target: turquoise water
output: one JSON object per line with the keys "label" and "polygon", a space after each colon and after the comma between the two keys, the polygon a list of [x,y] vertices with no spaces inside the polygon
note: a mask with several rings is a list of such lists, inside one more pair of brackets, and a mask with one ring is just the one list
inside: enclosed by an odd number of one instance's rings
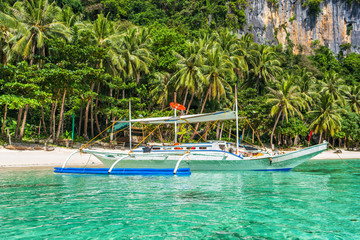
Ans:
{"label": "turquoise water", "polygon": [[[195,172],[190,177],[134,176],[55,175],[51,170],[0,170],[0,239],[26,238],[31,239],[57,238],[78,239],[90,238],[115,239],[232,239],[240,238],[251,239],[360,239],[360,170],[353,169],[341,161],[310,161],[289,172]],[[347,160],[347,164],[360,169],[360,160]]]}

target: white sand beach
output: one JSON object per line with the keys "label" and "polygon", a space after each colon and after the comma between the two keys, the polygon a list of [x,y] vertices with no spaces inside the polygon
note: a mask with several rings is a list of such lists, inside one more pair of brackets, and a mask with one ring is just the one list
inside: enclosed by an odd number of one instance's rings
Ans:
{"label": "white sand beach", "polygon": [[[55,148],[55,151],[44,151],[40,150],[36,151],[20,151],[14,150],[0,149],[0,168],[16,168],[29,167],[33,168],[40,167],[45,167],[50,168],[57,167],[61,167],[63,163],[70,154],[75,151],[75,149]],[[70,160],[67,165],[69,167],[81,167],[86,165],[90,167],[92,166],[103,167],[102,163],[93,156],[86,154],[75,154]],[[352,151],[343,151],[339,154],[334,153],[334,150],[330,150],[322,153],[313,158],[313,160],[341,159],[360,159],[360,152]]]}
{"label": "white sand beach", "polygon": [[[33,167],[47,167],[51,168],[56,167],[61,167],[66,159],[76,149],[57,148],[53,151],[33,150],[35,151],[20,151],[14,150],[0,149],[0,168]],[[67,165],[69,167],[76,167],[88,165],[89,166],[100,166],[103,164],[93,156],[89,154],[75,154],[69,161]]]}

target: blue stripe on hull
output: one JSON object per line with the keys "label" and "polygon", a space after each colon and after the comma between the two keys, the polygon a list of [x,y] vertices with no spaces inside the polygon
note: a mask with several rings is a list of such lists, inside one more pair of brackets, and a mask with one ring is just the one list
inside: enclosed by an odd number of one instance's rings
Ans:
{"label": "blue stripe on hull", "polygon": [[265,169],[253,170],[249,170],[252,171],[288,171],[292,169],[293,168],[284,168],[280,169]]}
{"label": "blue stripe on hull", "polygon": [[[173,173],[174,169],[163,169],[141,168],[114,168],[111,172],[110,174],[108,172],[109,168],[64,168],[56,167],[54,171],[56,173],[62,173],[83,174],[97,174],[114,175],[173,175]],[[191,175],[190,169],[188,168],[179,168],[177,171],[176,175],[181,176],[186,176]]]}

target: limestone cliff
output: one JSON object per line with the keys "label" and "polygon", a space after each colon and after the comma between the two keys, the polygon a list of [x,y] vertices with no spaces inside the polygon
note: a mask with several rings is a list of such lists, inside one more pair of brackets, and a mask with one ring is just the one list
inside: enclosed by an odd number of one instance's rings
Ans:
{"label": "limestone cliff", "polygon": [[249,5],[246,10],[247,20],[248,23],[242,31],[238,33],[251,32],[254,34],[254,41],[261,43],[275,43],[279,42],[286,45],[289,39],[294,43],[294,50],[296,53],[300,52],[307,53],[311,50],[310,46],[312,41],[317,40],[322,44],[330,48],[333,52],[338,53],[340,49],[340,45],[346,43],[350,43],[352,51],[360,53],[360,8],[359,4],[353,3],[349,4],[346,0],[325,0],[320,4],[321,12],[316,15],[310,12],[308,8],[303,6],[303,0],[278,0],[278,5],[274,6],[267,0],[250,0]]}

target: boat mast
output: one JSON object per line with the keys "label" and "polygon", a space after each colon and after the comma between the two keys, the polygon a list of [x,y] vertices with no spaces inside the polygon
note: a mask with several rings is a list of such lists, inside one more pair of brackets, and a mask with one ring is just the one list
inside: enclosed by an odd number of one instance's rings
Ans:
{"label": "boat mast", "polygon": [[131,124],[131,99],[129,99],[129,139],[130,151],[132,148],[132,142],[131,127],[132,127]]}
{"label": "boat mast", "polygon": [[[174,142],[177,143],[177,124],[175,121],[175,131]],[[176,105],[176,92],[174,92],[174,102]],[[177,114],[176,110],[174,107],[174,114],[176,120]]]}
{"label": "boat mast", "polygon": [[237,93],[237,86],[235,86],[235,101],[236,117],[236,154],[238,154],[239,140],[238,122],[238,108]]}

